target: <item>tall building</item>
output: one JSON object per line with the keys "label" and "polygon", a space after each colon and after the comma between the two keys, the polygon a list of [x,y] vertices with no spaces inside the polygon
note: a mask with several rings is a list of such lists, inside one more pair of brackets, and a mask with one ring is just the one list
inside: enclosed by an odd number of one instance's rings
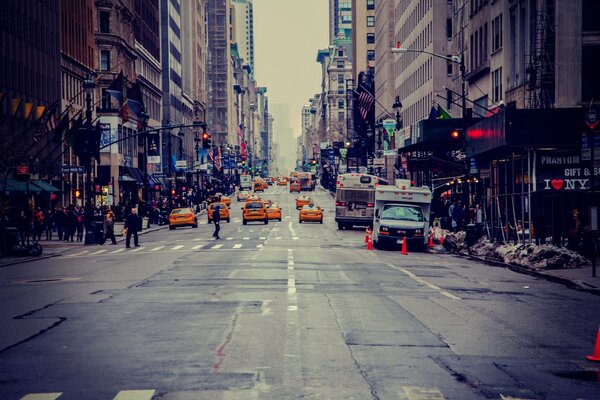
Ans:
{"label": "tall building", "polygon": [[329,0],[329,40],[330,44],[342,34],[346,38],[352,38],[352,0],[341,1],[339,0]]}
{"label": "tall building", "polygon": [[[61,0],[60,30],[61,46],[61,111],[66,111],[71,119],[85,107],[85,93],[83,89],[83,83],[90,72],[94,71],[96,58],[94,36],[94,30],[98,24],[95,17],[93,1],[89,0],[78,1],[68,0]],[[83,174],[64,174],[60,183],[62,194],[60,204],[64,206],[72,203],[72,190],[84,188]],[[56,165],[48,167],[56,170],[61,165],[77,165],[78,161],[68,143],[62,142],[57,152],[62,155]],[[83,33],[80,35],[72,35],[75,30]]]}
{"label": "tall building", "polygon": [[327,119],[326,123],[327,135],[326,143],[331,144],[335,142],[343,142],[354,137],[355,133],[349,122],[351,122],[352,102],[354,87],[354,81],[352,77],[352,65],[349,60],[350,54],[346,51],[350,47],[350,40],[341,36],[333,42],[332,53],[328,59],[327,72],[327,90],[326,94],[327,108]]}
{"label": "tall building", "polygon": [[357,82],[359,73],[375,68],[375,8],[375,0],[352,0],[352,56],[351,56],[353,72],[353,79]]}
{"label": "tall building", "polygon": [[[457,91],[461,85],[452,79],[452,73],[453,63],[427,53],[409,52],[395,56],[395,93],[399,96],[403,106],[401,113],[404,123],[404,129],[411,132],[415,129],[417,122],[427,118],[434,101],[441,102],[435,95],[445,93],[447,89]],[[446,0],[436,0],[421,2],[408,2],[396,0],[394,10],[395,21],[394,42],[400,42],[406,48],[444,55],[452,54],[452,26],[453,10]],[[450,103],[447,109],[453,116],[460,116],[461,110]],[[446,20],[445,24],[437,23]]]}
{"label": "tall building", "polygon": [[235,107],[235,100],[233,92],[233,65],[231,57],[231,45],[233,41],[233,22],[232,18],[230,0],[207,0],[207,29],[209,47],[207,72],[208,92],[208,116],[207,120],[214,144],[227,143],[230,125],[234,129],[237,118],[233,111]]}
{"label": "tall building", "polygon": [[[375,105],[375,119],[379,120],[390,117],[388,108],[393,104],[394,98],[395,80],[394,65],[395,57],[390,50],[394,45],[394,27],[395,23],[394,12],[394,1],[388,0],[386,1],[377,1],[375,12],[375,28],[374,37],[375,45],[374,49],[375,59],[375,76],[374,80],[375,86],[375,97],[378,101]],[[367,41],[372,40],[367,37]]]}
{"label": "tall building", "polygon": [[232,0],[232,5],[234,9],[234,16],[235,24],[234,28],[235,34],[235,42],[237,43],[239,55],[243,59],[245,64],[248,64],[251,68],[251,76],[254,76],[254,24],[253,5],[252,0]]}

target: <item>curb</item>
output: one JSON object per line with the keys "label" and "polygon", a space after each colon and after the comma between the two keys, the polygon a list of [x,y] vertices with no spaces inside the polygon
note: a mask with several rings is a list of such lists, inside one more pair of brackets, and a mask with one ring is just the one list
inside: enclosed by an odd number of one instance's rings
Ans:
{"label": "curb", "polygon": [[517,265],[509,264],[477,256],[464,254],[458,254],[452,253],[455,255],[499,267],[503,267],[515,272],[532,276],[544,279],[550,282],[561,284],[571,289],[572,289],[589,293],[596,295],[600,295],[600,288],[594,288],[580,281],[574,281],[564,277],[556,276],[518,266]]}

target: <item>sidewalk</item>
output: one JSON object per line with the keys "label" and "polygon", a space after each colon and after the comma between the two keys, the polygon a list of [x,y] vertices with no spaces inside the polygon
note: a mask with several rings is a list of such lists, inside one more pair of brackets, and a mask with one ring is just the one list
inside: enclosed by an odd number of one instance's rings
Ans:
{"label": "sidewalk", "polygon": [[[56,232],[53,234],[53,240],[42,240],[38,243],[43,247],[43,252],[41,256],[37,257],[4,257],[0,258],[0,268],[12,265],[24,263],[55,257],[74,249],[81,248],[90,248],[94,246],[102,246],[98,244],[85,246],[83,242],[70,242],[58,240]],[[142,235],[164,229],[168,228],[168,225],[160,225],[152,224],[150,228],[145,228],[137,235]],[[125,236],[116,236],[117,243],[125,242]],[[197,214],[199,219],[202,212]]]}

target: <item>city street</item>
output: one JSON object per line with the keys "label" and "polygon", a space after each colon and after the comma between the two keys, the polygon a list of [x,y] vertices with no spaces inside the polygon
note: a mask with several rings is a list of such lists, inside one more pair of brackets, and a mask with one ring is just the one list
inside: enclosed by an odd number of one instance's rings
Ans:
{"label": "city street", "polygon": [[397,399],[418,400],[525,399],[600,399],[600,366],[584,358],[594,350],[600,305],[598,296],[522,274],[435,251],[402,255],[397,251],[366,251],[363,229],[338,231],[334,220],[335,204],[330,194],[321,188],[307,194],[326,210],[324,223],[299,223],[294,200],[287,187],[272,186],[262,196],[281,205],[284,220],[241,225],[241,202],[232,201],[232,223],[222,222],[221,240],[212,239],[212,228],[203,215],[199,228],[163,229],[140,236],[140,247],[125,250],[125,244],[77,247],[57,257],[0,268],[0,400],[34,399],[38,400],[109,399],[130,400],[277,399]]}

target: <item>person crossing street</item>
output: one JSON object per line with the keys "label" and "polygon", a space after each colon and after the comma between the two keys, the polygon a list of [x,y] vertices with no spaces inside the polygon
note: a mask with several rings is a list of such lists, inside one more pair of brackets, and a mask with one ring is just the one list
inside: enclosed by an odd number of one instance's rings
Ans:
{"label": "person crossing street", "polygon": [[212,220],[215,226],[215,230],[212,236],[216,239],[220,239],[219,235],[220,227],[220,222],[221,218],[220,213],[220,208],[219,206],[215,206],[214,208],[213,206],[212,216]]}
{"label": "person crossing street", "polygon": [[130,214],[126,217],[125,222],[125,228],[127,229],[126,238],[126,248],[130,248],[131,235],[133,235],[134,239],[134,243],[135,247],[139,247],[138,238],[139,217],[138,217],[136,208],[132,208]]}

